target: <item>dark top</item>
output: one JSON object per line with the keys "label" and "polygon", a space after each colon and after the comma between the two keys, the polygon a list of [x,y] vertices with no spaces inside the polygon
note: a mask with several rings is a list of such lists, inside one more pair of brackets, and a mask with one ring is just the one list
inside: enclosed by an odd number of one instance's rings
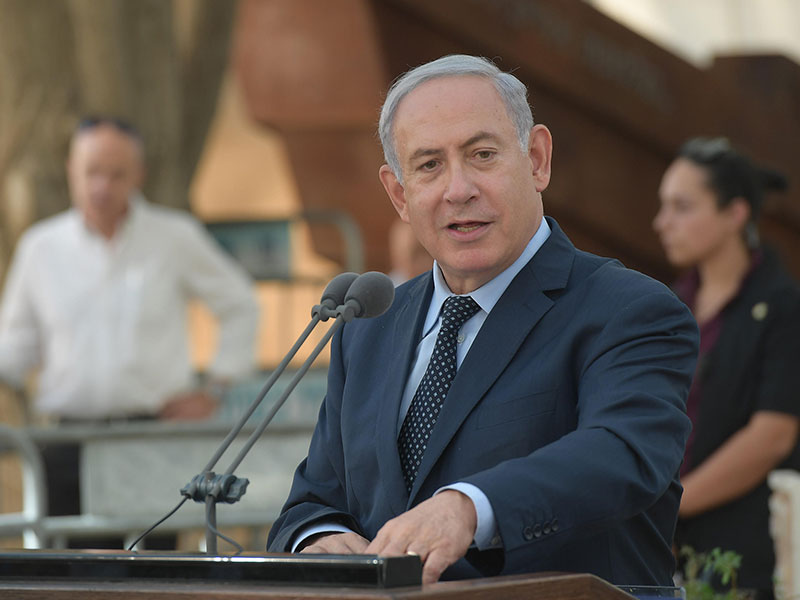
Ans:
{"label": "dark top", "polygon": [[[693,467],[692,453],[698,417],[698,411],[702,397],[702,386],[699,378],[695,377],[691,386],[687,402],[687,413],[692,423],[692,430],[688,439],[680,472],[681,476],[686,475]],[[707,356],[714,348],[718,340],[723,327],[724,306],[714,316],[698,326],[701,336],[698,357],[698,370],[702,367]],[[678,296],[690,307],[694,307],[700,286],[700,279],[698,271],[694,269],[678,281],[675,287]],[[764,254],[762,250],[758,250],[752,257],[751,264],[737,291],[737,295],[758,266],[762,263]]]}
{"label": "dark top", "polygon": [[[774,411],[800,416],[800,289],[783,268],[773,252],[765,251],[763,260],[744,281],[740,293],[721,311],[722,326],[717,341],[698,365],[694,381],[702,392],[702,400],[696,410],[691,451],[687,457],[687,471],[693,470],[747,423],[756,411]],[[775,557],[769,529],[769,489],[766,479],[751,492],[727,504],[694,517],[680,520],[676,534],[676,545],[690,545],[698,551],[707,551],[716,547],[737,552],[743,556],[738,582],[742,588],[771,589]],[[779,468],[798,468],[800,464],[798,447]]]}

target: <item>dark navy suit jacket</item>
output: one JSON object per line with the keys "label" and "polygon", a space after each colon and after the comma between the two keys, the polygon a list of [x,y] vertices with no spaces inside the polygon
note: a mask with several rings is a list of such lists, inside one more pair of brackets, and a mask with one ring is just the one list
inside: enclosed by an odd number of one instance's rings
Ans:
{"label": "dark navy suit jacket", "polygon": [[472,550],[443,574],[446,579],[541,571],[591,572],[613,583],[670,585],[674,566],[671,548],[681,490],[677,475],[690,425],[684,406],[696,359],[698,332],[692,315],[667,287],[614,261],[577,251],[555,222],[549,218],[552,234],[529,263],[520,271],[489,314],[458,371],[434,429],[411,494],[405,491],[396,444],[399,404],[432,293],[430,272],[400,287],[390,310],[379,318],[350,322],[333,339],[326,396],[306,460],[298,467],[288,501],[270,533],[269,550],[288,551],[298,530],[317,521],[339,521],[371,540],[383,524],[431,496],[441,486],[460,481],[473,483],[490,498],[502,539],[502,550]]}

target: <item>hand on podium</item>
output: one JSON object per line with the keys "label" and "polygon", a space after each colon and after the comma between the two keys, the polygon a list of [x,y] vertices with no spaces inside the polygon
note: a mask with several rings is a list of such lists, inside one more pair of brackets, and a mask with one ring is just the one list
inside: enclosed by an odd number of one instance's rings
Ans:
{"label": "hand on podium", "polygon": [[329,554],[367,554],[366,550],[370,541],[353,532],[324,532],[309,537],[301,546],[300,553]]}
{"label": "hand on podium", "polygon": [[434,583],[439,579],[444,570],[466,554],[475,534],[477,523],[477,517],[473,502],[466,495],[454,490],[446,490],[426,500],[410,510],[389,521],[381,528],[373,541],[366,549],[366,553],[384,556],[394,556],[410,554],[418,555],[423,563],[423,583]]}

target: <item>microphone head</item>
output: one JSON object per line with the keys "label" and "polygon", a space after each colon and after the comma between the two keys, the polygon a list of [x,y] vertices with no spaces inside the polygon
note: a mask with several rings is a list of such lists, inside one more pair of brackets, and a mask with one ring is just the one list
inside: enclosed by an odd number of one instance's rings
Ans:
{"label": "microphone head", "polygon": [[358,304],[354,316],[358,318],[371,318],[383,314],[391,305],[394,299],[395,291],[395,286],[389,277],[383,273],[375,271],[370,271],[359,276],[350,286],[345,297],[345,304],[351,305]]}
{"label": "microphone head", "polygon": [[322,305],[331,309],[335,309],[340,305],[344,303],[347,292],[351,285],[359,276],[356,272],[344,272],[334,277],[328,284],[322,294],[321,301]]}

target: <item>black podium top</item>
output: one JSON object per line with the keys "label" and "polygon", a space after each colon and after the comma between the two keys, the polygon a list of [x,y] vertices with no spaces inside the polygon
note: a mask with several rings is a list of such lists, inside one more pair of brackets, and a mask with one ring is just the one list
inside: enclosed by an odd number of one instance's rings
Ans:
{"label": "black podium top", "polygon": [[224,556],[211,556],[204,554],[190,554],[146,552],[133,553],[129,552],[45,551],[20,551],[0,552],[0,580],[17,579],[41,580],[65,579],[122,580],[139,579],[259,582],[284,585],[291,584],[383,588],[421,585],[422,563],[417,556],[383,557],[368,555],[317,555],[279,554]]}

